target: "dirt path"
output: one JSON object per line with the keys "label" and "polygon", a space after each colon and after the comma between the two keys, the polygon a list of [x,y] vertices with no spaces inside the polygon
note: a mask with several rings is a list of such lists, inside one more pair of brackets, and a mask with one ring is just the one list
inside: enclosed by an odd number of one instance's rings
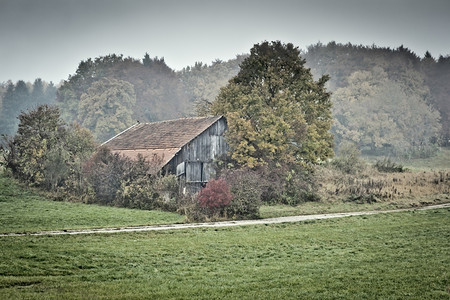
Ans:
{"label": "dirt path", "polygon": [[55,235],[68,235],[87,234],[110,233],[131,232],[150,231],[169,230],[195,228],[227,227],[234,226],[242,226],[264,224],[287,223],[297,222],[309,220],[314,220],[345,217],[354,216],[369,215],[385,213],[402,212],[407,211],[436,209],[450,207],[450,203],[435,205],[418,208],[378,211],[355,212],[341,213],[334,213],[296,216],[251,220],[227,221],[218,222],[202,223],[170,224],[166,225],[139,226],[133,227],[101,228],[96,229],[74,230],[50,231],[46,231],[31,233],[6,233],[0,234],[0,237],[11,236],[32,236]]}

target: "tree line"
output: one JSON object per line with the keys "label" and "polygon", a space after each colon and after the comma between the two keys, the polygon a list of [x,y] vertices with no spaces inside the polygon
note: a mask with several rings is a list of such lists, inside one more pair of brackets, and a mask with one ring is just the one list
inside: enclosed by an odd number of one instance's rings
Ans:
{"label": "tree line", "polygon": [[[433,106],[434,101],[420,71],[409,69],[407,74],[387,65],[368,63],[366,69],[349,70],[345,81],[331,80],[332,68],[318,62],[316,70],[301,55],[301,51],[292,44],[276,41],[257,44],[250,49],[250,54],[229,62],[216,61],[210,66],[199,63],[178,73],[168,68],[163,59],[151,58],[147,53],[142,61],[112,55],[82,62],[76,73],[63,83],[56,92],[56,106],[43,105],[19,115],[17,134],[5,138],[2,148],[3,163],[12,174],[21,180],[54,193],[59,197],[71,197],[86,202],[145,209],[161,208],[182,211],[194,219],[217,217],[257,217],[260,203],[281,203],[294,205],[304,201],[315,201],[321,198],[316,191],[318,182],[314,177],[314,170],[319,165],[329,166],[350,174],[362,168],[357,153],[362,152],[417,156],[432,155],[433,146],[438,145],[441,133],[440,114]],[[170,117],[170,113],[194,114],[223,115],[227,118],[229,154],[216,160],[217,180],[213,180],[194,198],[187,198],[177,192],[176,176],[160,176],[151,173],[151,163],[141,157],[135,161],[111,153],[107,148],[98,148],[98,143],[130,125],[136,117],[151,121]],[[329,164],[328,160],[334,156],[335,140],[341,145],[338,149],[339,157]],[[359,47],[335,45],[339,49],[345,47],[359,51]],[[170,100],[165,92],[180,98]],[[185,105],[165,111],[177,103]],[[315,45],[320,49],[335,46]],[[411,52],[402,49],[409,57]],[[228,76],[233,76],[222,86]]]}
{"label": "tree line", "polygon": [[331,42],[326,45],[319,43],[311,46],[302,54],[315,77],[327,74],[331,77],[327,87],[332,93],[334,123],[333,130],[338,145],[343,141],[356,143],[361,150],[368,153],[383,154],[399,153],[410,156],[425,156],[430,152],[433,145],[450,145],[450,85],[450,56],[440,56],[436,59],[427,51],[422,59],[408,48],[401,46],[395,49],[374,46],[366,46]]}
{"label": "tree line", "polygon": [[[335,151],[339,151],[339,145],[353,142],[363,153],[379,155],[400,155],[409,157],[433,155],[439,145],[448,145],[450,138],[450,104],[449,98],[450,58],[441,56],[435,60],[428,51],[422,59],[406,47],[401,46],[395,49],[330,42],[325,45],[319,43],[311,46],[299,55],[306,61],[304,66],[310,68],[315,79],[329,75],[325,87],[331,94],[333,125],[331,131],[334,135]],[[102,142],[137,122],[149,122],[211,113],[210,106],[231,78],[238,74],[242,63],[249,55],[240,55],[228,61],[215,60],[209,65],[198,62],[177,72],[168,67],[163,58],[151,57],[147,52],[141,60],[114,54],[82,61],[73,75],[62,82],[58,88],[39,79],[33,84],[21,82],[2,84],[2,97],[0,133],[13,134],[17,127],[17,117],[20,112],[41,103],[55,103],[60,109],[63,120],[68,123],[75,122],[92,131],[96,140]]]}
{"label": "tree line", "polygon": [[42,104],[54,104],[56,95],[57,87],[52,82],[48,83],[39,78],[32,83],[27,83],[22,80],[17,81],[15,84],[13,82],[9,81],[1,86],[0,91],[0,134],[14,135],[17,130],[18,124],[19,122],[18,117],[21,112],[31,109],[31,110]]}

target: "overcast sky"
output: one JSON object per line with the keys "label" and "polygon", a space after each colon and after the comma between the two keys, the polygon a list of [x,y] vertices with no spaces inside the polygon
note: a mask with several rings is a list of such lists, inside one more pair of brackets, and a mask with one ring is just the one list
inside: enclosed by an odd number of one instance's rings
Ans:
{"label": "overcast sky", "polygon": [[164,57],[167,64],[176,71],[200,61],[210,64],[215,59],[229,60],[238,54],[247,53],[254,44],[263,41],[280,40],[285,43],[290,42],[302,49],[319,41],[325,44],[331,41],[396,48],[403,44],[421,57],[428,49],[434,57],[450,55],[450,0],[274,0],[270,1],[264,0],[107,0],[0,0],[0,83],[11,79],[14,83],[18,80],[33,81],[37,78],[58,83],[75,72],[80,61],[114,53],[141,59],[147,51],[151,57]]}

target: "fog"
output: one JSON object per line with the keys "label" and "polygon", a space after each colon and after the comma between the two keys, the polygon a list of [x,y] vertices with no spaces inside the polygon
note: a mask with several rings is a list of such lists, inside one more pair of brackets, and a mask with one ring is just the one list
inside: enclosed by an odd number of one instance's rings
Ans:
{"label": "fog", "polygon": [[114,53],[141,59],[147,51],[152,56],[164,57],[168,65],[177,71],[198,61],[209,63],[218,58],[224,60],[232,58],[237,54],[247,53],[254,44],[266,40],[279,40],[292,43],[303,49],[319,41],[326,43],[333,40],[338,42],[389,47],[404,45],[420,56],[428,50],[436,57],[450,53],[450,41],[447,37],[450,26],[450,1],[444,0],[421,1],[417,0],[383,0],[379,1],[361,0],[345,0],[293,1],[289,0],[273,1],[250,1],[156,0],[148,1],[140,0],[0,0],[0,82],[4,82],[9,79],[31,81],[38,77],[56,83],[74,73],[81,60]]}

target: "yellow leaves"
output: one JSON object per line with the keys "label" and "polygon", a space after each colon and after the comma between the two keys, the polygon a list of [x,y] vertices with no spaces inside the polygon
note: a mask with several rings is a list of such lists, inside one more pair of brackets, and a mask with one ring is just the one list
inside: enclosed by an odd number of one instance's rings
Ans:
{"label": "yellow leaves", "polygon": [[[241,63],[241,70],[220,93],[211,106],[211,113],[217,115],[223,115],[227,118],[228,126],[227,140],[233,157],[238,163],[251,167],[271,161],[278,162],[295,162],[298,151],[318,153],[313,155],[323,159],[332,153],[332,142],[333,138],[328,132],[331,126],[331,108],[330,95],[326,92],[324,86],[327,78],[322,78],[319,82],[315,82],[309,70],[303,67],[304,62],[299,58],[298,50],[291,45],[263,43],[252,48],[251,55]],[[301,149],[303,144],[308,144],[309,148]],[[314,130],[308,131],[308,126],[313,126]],[[326,147],[326,150],[315,149],[318,147]],[[327,142],[314,142],[323,139]]]}

